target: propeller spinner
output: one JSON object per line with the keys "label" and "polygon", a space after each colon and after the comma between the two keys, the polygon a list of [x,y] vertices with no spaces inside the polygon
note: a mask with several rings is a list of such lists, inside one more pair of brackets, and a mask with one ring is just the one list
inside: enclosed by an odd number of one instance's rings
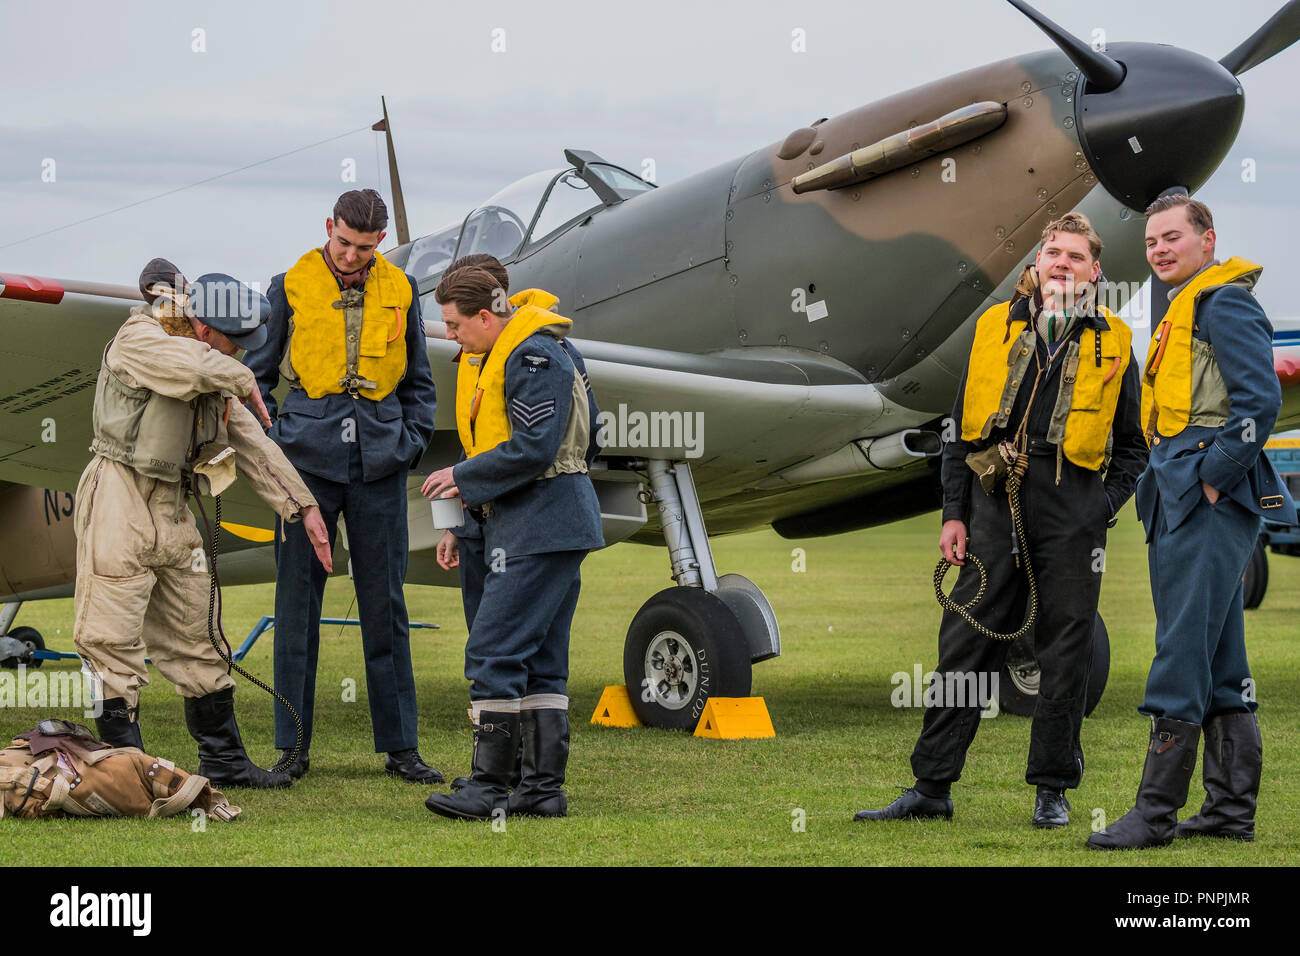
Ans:
{"label": "propeller spinner", "polygon": [[1075,98],[1075,123],[1084,153],[1102,186],[1127,205],[1139,211],[1172,186],[1194,191],[1210,177],[1235,140],[1244,113],[1244,95],[1237,76],[1300,40],[1300,0],[1292,0],[1243,43],[1218,62],[1201,55],[1170,46],[1150,43],[1118,43],[1098,52],[1021,0],[1008,0],[1049,37],[1080,71]]}

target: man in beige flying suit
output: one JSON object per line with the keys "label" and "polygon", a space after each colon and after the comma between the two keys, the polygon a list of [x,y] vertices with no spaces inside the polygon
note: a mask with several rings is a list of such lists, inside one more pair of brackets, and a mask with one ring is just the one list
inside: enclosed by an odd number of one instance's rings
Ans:
{"label": "man in beige flying suit", "polygon": [[143,746],[138,720],[140,688],[147,684],[146,655],[185,699],[186,726],[199,745],[199,772],[217,786],[283,787],[293,782],[287,773],[268,773],[249,762],[234,718],[233,680],[207,635],[210,580],[203,543],[187,501],[196,471],[201,491],[218,495],[239,474],[285,522],[302,519],[323,565],[330,570],[328,539],[314,497],[242,401],[248,401],[264,423],[270,425],[253,373],[233,356],[260,343],[269,306],[265,297],[223,275],[203,276],[191,285],[167,260],[154,259],[143,270],[139,285],[148,305],[137,306],[105,350],[95,395],[93,457],[76,491],[74,525],[78,541],[74,639],[77,650],[100,687],[103,711],[96,724],[101,738],[114,746]]}

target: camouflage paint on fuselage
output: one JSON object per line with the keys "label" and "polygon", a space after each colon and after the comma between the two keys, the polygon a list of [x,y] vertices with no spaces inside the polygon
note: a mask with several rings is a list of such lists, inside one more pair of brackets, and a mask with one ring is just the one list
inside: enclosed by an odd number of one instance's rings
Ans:
{"label": "camouflage paint on fuselage", "polygon": [[[513,287],[542,286],[556,293],[582,339],[723,357],[747,353],[773,358],[815,355],[850,370],[875,387],[885,404],[877,417],[865,417],[861,438],[939,420],[950,412],[969,349],[974,319],[990,305],[1007,299],[1022,265],[1034,256],[1045,224],[1076,207],[1090,215],[1107,245],[1102,265],[1109,280],[1138,285],[1147,273],[1142,247],[1143,217],[1100,188],[1077,131],[1082,84],[1072,63],[1052,49],[979,67],[812,124],[748,155],[596,212],[538,248],[526,248],[509,264]],[[755,481],[792,459],[831,452],[806,449],[799,434],[788,434],[761,456],[704,457],[694,464],[702,497],[709,505],[711,531],[739,530],[847,501],[867,505],[875,492],[904,483],[901,473],[858,475],[793,489],[756,490]],[[856,185],[794,193],[793,178],[845,154],[976,103],[1006,103],[1006,122],[968,142]],[[1128,288],[1106,304],[1122,305]]]}

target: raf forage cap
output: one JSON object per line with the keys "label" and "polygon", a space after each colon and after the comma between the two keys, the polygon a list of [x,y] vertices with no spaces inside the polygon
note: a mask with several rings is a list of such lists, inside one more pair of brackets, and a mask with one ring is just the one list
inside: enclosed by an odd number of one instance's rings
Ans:
{"label": "raf forage cap", "polygon": [[211,273],[201,276],[192,283],[190,289],[189,308],[194,318],[227,336],[238,347],[251,351],[260,348],[268,338],[265,323],[271,313],[271,306],[266,296],[226,274]]}

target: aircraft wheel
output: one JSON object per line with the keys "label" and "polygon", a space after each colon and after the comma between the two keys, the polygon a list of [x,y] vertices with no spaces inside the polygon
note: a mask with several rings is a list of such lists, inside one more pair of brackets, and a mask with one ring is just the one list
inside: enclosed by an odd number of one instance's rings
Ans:
{"label": "aircraft wheel", "polygon": [[[35,628],[24,626],[10,629],[7,636],[17,641],[25,643],[29,651],[44,650],[45,646],[42,635]],[[7,658],[0,661],[0,667],[7,669],[16,669],[20,662],[20,658]],[[30,659],[22,662],[29,668],[39,668],[45,662],[41,659]]]}
{"label": "aircraft wheel", "polygon": [[644,725],[665,729],[694,730],[710,696],[749,697],[752,677],[750,654],[740,621],[720,598],[699,588],[674,586],[651,597],[634,616],[625,641],[624,674],[633,708]]}
{"label": "aircraft wheel", "polygon": [[1000,712],[1025,717],[1032,716],[1039,689],[1040,669],[1034,655],[1032,635],[1012,642],[999,675],[998,694]]}
{"label": "aircraft wheel", "polygon": [[[1000,711],[1023,717],[1033,717],[1040,681],[1040,668],[1034,656],[1032,638],[1023,638],[1012,643],[999,676],[999,705]],[[1091,669],[1085,693],[1085,716],[1090,716],[1102,698],[1108,680],[1110,661],[1110,649],[1107,629],[1101,615],[1096,615],[1093,635]]]}
{"label": "aircraft wheel", "polygon": [[1262,537],[1257,540],[1243,576],[1243,608],[1254,609],[1261,604],[1267,590],[1269,569],[1268,565],[1267,550]]}

